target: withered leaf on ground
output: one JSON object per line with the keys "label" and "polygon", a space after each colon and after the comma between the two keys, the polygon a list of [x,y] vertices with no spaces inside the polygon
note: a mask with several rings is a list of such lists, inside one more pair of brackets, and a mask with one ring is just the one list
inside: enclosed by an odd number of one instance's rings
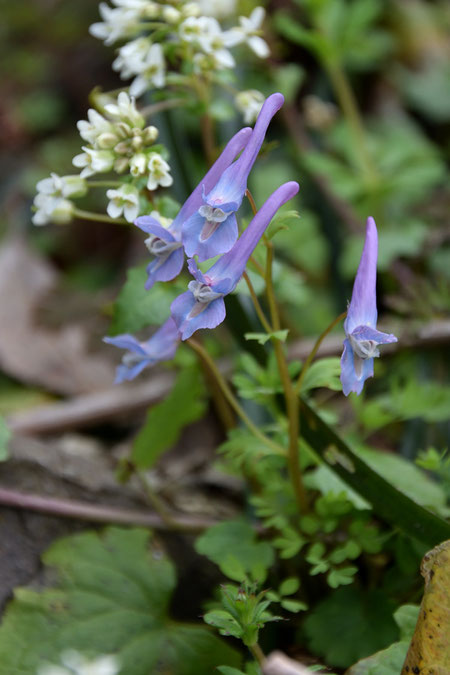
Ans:
{"label": "withered leaf on ground", "polygon": [[425,580],[425,590],[415,631],[400,675],[448,675],[450,671],[450,539],[437,546],[424,556],[421,567],[421,573]]}
{"label": "withered leaf on ground", "polygon": [[101,355],[87,353],[86,342],[87,335],[81,326],[74,323],[66,325],[59,330],[51,330],[37,323],[35,313],[42,299],[57,283],[57,273],[51,265],[29,249],[23,240],[16,238],[3,244],[0,253],[0,324],[2,328],[0,335],[0,367],[7,374],[22,381],[43,387],[53,392],[63,394],[73,394],[99,390],[112,384],[114,376],[114,366]]}

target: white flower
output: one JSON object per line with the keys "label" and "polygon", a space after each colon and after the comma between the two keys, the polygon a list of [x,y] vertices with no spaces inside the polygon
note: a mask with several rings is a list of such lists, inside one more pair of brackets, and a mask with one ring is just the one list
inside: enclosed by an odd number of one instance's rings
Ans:
{"label": "white flower", "polygon": [[167,162],[157,153],[151,153],[149,156],[148,163],[149,175],[147,184],[148,190],[155,190],[158,186],[169,187],[173,182],[173,178],[169,175],[170,168]]}
{"label": "white flower", "polygon": [[221,67],[230,68],[234,66],[235,62],[233,57],[226,47],[232,46],[241,41],[241,36],[231,31],[222,31],[221,26],[215,18],[203,16],[197,18],[190,17],[180,24],[179,35],[182,41],[198,44],[204,53],[213,56],[217,66]]}
{"label": "white flower", "polygon": [[117,104],[109,104],[105,105],[105,110],[110,117],[128,122],[134,127],[143,128],[145,123],[144,117],[141,114],[136,108],[135,99],[131,97],[125,92],[121,92],[118,96],[117,100]]}
{"label": "white flower", "polygon": [[106,45],[112,44],[119,39],[127,36],[137,27],[143,7],[135,8],[120,7],[112,8],[102,2],[99,6],[99,11],[103,22],[98,22],[91,25],[89,31],[92,35],[104,41]]}
{"label": "white flower", "polygon": [[201,14],[214,17],[219,19],[228,17],[236,12],[236,0],[197,0],[200,7]]}
{"label": "white flower", "polygon": [[249,17],[239,17],[240,26],[231,29],[230,32],[234,33],[238,42],[246,42],[255,54],[261,58],[266,58],[269,56],[270,52],[268,45],[259,35],[265,15],[265,10],[261,7],[256,7],[252,12]]}
{"label": "white flower", "polygon": [[146,173],[148,157],[143,153],[137,153],[131,158],[130,163],[130,172],[133,176],[137,176],[142,175]]}
{"label": "white flower", "polygon": [[181,12],[177,9],[173,7],[166,5],[162,11],[162,15],[165,21],[171,24],[174,24],[180,21],[181,17]]}
{"label": "white flower", "polygon": [[77,175],[70,175],[61,177],[55,173],[51,173],[50,177],[40,180],[36,186],[38,192],[48,196],[68,198],[71,197],[76,198],[84,196],[87,193],[88,187],[85,180],[81,177]]}
{"label": "white flower", "polygon": [[189,2],[181,7],[181,13],[184,18],[191,17],[198,17],[202,12],[198,2]]}
{"label": "white flower", "polygon": [[134,79],[129,89],[130,95],[138,97],[147,90],[152,85],[157,88],[163,87],[165,83],[165,62],[162,48],[159,43],[152,44],[147,54],[141,71],[138,76]]}
{"label": "white flower", "polygon": [[95,660],[89,661],[83,657],[83,655],[74,650],[68,650],[61,655],[61,662],[63,666],[56,666],[49,664],[38,666],[37,675],[117,675],[120,669],[119,663],[116,657],[112,655],[105,655],[97,657]]}
{"label": "white flower", "polygon": [[83,120],[78,121],[77,125],[81,138],[91,144],[94,145],[99,136],[106,133],[113,133],[114,128],[110,121],[106,120],[100,113],[93,109],[89,109],[87,115],[89,121]]}
{"label": "white flower", "polygon": [[33,225],[41,226],[53,222],[59,224],[66,224],[72,219],[74,211],[74,205],[71,201],[61,197],[56,197],[40,192],[35,196],[33,204],[36,210],[32,218]]}
{"label": "white flower", "polygon": [[126,79],[141,72],[145,67],[146,59],[149,51],[152,45],[151,41],[145,37],[140,37],[126,44],[119,49],[119,54],[112,64],[113,69],[119,71],[122,79]]}
{"label": "white flower", "polygon": [[150,212],[149,216],[152,218],[156,219],[162,227],[167,228],[170,226],[173,221],[173,219],[171,218],[165,217],[160,214],[157,210],[154,210]]}
{"label": "white flower", "polygon": [[235,98],[235,103],[238,110],[243,113],[244,121],[247,125],[253,123],[256,119],[260,111],[265,99],[264,95],[257,90],[252,89],[240,92]]}
{"label": "white flower", "polygon": [[112,218],[117,218],[124,214],[125,219],[129,222],[133,222],[137,217],[139,213],[139,193],[136,187],[126,184],[117,189],[109,189],[106,194],[109,200],[110,200],[107,207],[107,213]]}
{"label": "white flower", "polygon": [[106,150],[97,150],[83,146],[82,148],[84,152],[74,157],[72,163],[76,166],[82,169],[80,176],[81,178],[85,178],[97,173],[103,173],[111,170],[114,164],[115,156],[113,152]]}

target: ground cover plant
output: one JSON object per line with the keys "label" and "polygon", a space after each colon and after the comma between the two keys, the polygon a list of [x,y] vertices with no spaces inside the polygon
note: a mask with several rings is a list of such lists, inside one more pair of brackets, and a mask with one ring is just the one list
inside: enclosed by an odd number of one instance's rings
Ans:
{"label": "ground cover plant", "polygon": [[[110,322],[100,354],[116,361],[115,386],[120,398],[86,399],[95,409],[90,420],[110,423],[95,434],[124,441],[114,463],[115,489],[127,499],[137,484],[149,504],[139,513],[107,504],[23,494],[7,484],[0,488],[1,503],[109,525],[70,533],[52,543],[42,557],[43,584],[16,588],[0,625],[0,674],[44,675],[248,674],[302,672],[377,674],[450,672],[449,461],[447,457],[450,401],[447,367],[450,286],[447,170],[449,119],[447,41],[450,13],[445,3],[362,0],[298,0],[261,6],[249,1],[113,0],[99,4],[100,19],[89,25],[90,39],[105,42],[116,76],[109,91],[101,80],[92,90],[75,138],[40,160],[50,171],[39,176],[32,205],[31,245],[58,261],[69,283],[101,296],[98,309]],[[161,462],[175,465],[180,457],[170,455],[196,423],[204,436],[214,426],[213,452],[206,461],[224,493],[233,486],[233,507],[197,516],[172,501],[154,479]],[[61,355],[27,380],[42,385],[33,394],[42,405],[44,371],[48,390],[77,395],[76,378],[99,373],[94,392],[107,386],[89,353],[70,370],[74,347],[68,342]],[[18,369],[0,339],[7,397],[18,385]],[[14,415],[7,414],[0,436],[7,471],[10,430],[21,429]],[[46,431],[58,429],[58,407],[50,401],[48,419]],[[73,264],[70,234],[78,227],[80,256]],[[133,414],[149,397],[145,383],[153,387],[145,420]],[[186,570],[180,546],[196,561]],[[198,612],[182,606],[187,596]],[[70,384],[59,384],[66,367]],[[418,24],[428,27],[416,41]],[[281,664],[270,654],[284,652]]]}

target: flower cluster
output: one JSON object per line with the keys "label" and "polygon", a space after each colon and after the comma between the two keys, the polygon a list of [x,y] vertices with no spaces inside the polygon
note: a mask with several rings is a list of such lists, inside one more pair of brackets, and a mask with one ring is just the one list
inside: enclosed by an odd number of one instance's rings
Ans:
{"label": "flower cluster", "polygon": [[[199,329],[217,327],[225,318],[224,297],[234,290],[244,271],[249,258],[277,210],[298,192],[298,184],[294,182],[285,183],[268,198],[239,238],[236,217],[247,187],[248,176],[260,150],[270,121],[284,102],[282,94],[273,94],[264,102],[253,130],[246,128],[240,130],[228,143],[219,157],[184,204],[175,219],[169,224],[159,222],[153,215],[138,217],[135,224],[148,235],[144,242],[153,258],[147,268],[147,290],[157,282],[173,280],[181,271],[186,253],[189,257],[188,268],[193,278],[188,287],[171,305],[171,318],[146,342],[138,342],[131,334],[104,339],[109,343],[127,350],[117,374],[116,382],[131,379],[147,366],[172,357],[180,339],[184,341]],[[219,260],[203,275],[192,256],[197,256],[199,261],[206,261],[219,255]]]}
{"label": "flower cluster", "polygon": [[107,213],[113,220],[123,215],[128,222],[133,222],[140,213],[140,192],[144,186],[152,192],[160,187],[169,187],[173,182],[165,148],[155,144],[159,132],[154,125],[145,126],[145,119],[137,109],[134,99],[122,90],[115,102],[107,102],[102,109],[102,114],[94,109],[88,109],[87,120],[78,121],[77,126],[81,137],[85,143],[82,148],[83,152],[74,157],[73,164],[81,170],[79,176],[58,176],[52,173],[50,178],[42,179],[37,185],[38,193],[34,200],[34,209],[33,224],[44,225],[50,222],[65,224],[71,220],[75,212],[75,204],[70,200],[85,196],[90,185],[87,180],[96,174],[115,172],[119,174],[128,174],[123,181],[111,186],[106,193],[108,200]]}
{"label": "flower cluster", "polygon": [[83,197],[87,192],[88,188],[86,182],[81,176],[71,175],[61,177],[52,172],[51,176],[42,180],[37,183],[37,194],[34,199],[34,204],[35,212],[32,218],[33,223],[39,226],[54,222],[58,224],[65,224],[71,220],[74,212],[74,205],[70,198],[76,198]]}
{"label": "flower cluster", "polygon": [[[224,30],[218,20],[230,15],[235,9],[234,2],[173,0],[168,5],[150,0],[111,0],[115,7],[101,3],[99,9],[102,21],[93,24],[90,28],[91,34],[109,44],[125,42],[119,49],[112,66],[125,79],[133,78],[129,91],[132,96],[140,96],[149,89],[164,87],[171,79],[173,74],[169,69],[169,64],[174,64],[182,72],[214,75],[217,70],[229,70],[235,67],[235,59],[230,50],[239,45],[246,45],[258,58],[268,58],[269,48],[262,36],[262,28],[265,12],[262,7],[256,7],[249,16],[239,16],[238,25]],[[184,76],[177,73],[177,82]]]}
{"label": "flower cluster", "polygon": [[38,667],[37,675],[117,675],[120,669],[118,661],[116,657],[112,655],[104,655],[92,660],[88,660],[81,654],[74,650],[67,650],[61,654],[61,665],[46,664]]}

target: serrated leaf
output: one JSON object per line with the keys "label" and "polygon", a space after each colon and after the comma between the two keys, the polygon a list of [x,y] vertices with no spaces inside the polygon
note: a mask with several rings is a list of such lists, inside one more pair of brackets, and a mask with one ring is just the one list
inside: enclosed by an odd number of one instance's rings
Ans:
{"label": "serrated leaf", "polygon": [[302,383],[301,390],[303,394],[314,388],[325,387],[338,392],[342,387],[339,377],[340,375],[340,359],[336,357],[326,357],[313,362],[307,371]]}
{"label": "serrated leaf", "polygon": [[5,421],[3,417],[0,417],[0,461],[5,461],[8,457],[8,444],[11,436],[11,432]]}
{"label": "serrated leaf", "polygon": [[274,556],[272,547],[266,542],[258,542],[253,528],[243,520],[235,520],[221,523],[210,528],[195,541],[195,548],[198,553],[204,555],[217,564],[223,573],[232,579],[238,581],[242,580],[240,575],[236,578],[233,574],[234,570],[227,567],[226,558],[231,555],[241,564],[241,568],[251,575],[256,569],[260,574],[258,581],[264,581],[267,576],[267,570],[273,564]]}
{"label": "serrated leaf", "polygon": [[170,448],[178,439],[181,432],[184,427],[202,417],[206,407],[205,390],[201,375],[196,369],[190,368],[181,371],[171,392],[162,402],[155,405],[150,409],[144,424],[134,441],[131,457],[136,466],[142,469],[152,466],[164,451]]}
{"label": "serrated leaf", "polygon": [[127,279],[116,300],[113,307],[113,317],[109,332],[113,335],[124,333],[134,333],[150,325],[161,325],[169,316],[171,303],[185,288],[179,280],[173,283],[156,284],[149,292],[145,288],[147,277],[146,270],[147,264],[129,269],[127,273]]}
{"label": "serrated leaf", "polygon": [[345,668],[361,658],[392,643],[398,636],[398,629],[392,617],[392,607],[384,594],[378,591],[371,591],[364,593],[353,587],[345,587],[334,591],[311,612],[305,621],[304,626],[311,650],[325,659],[328,664]]}
{"label": "serrated leaf", "polygon": [[243,634],[243,629],[230,613],[224,610],[213,610],[205,614],[203,618],[206,623],[217,628],[222,635],[231,635],[239,639]]}
{"label": "serrated leaf", "polygon": [[120,675],[145,675],[158,669],[183,675],[209,675],[219,663],[240,666],[240,655],[202,626],[173,622],[166,613],[176,581],[174,566],[157,546],[149,546],[150,533],[143,529],[125,529],[110,527],[101,534],[86,532],[60,540],[50,548],[43,557],[44,563],[57,569],[58,579],[56,588],[37,592],[26,589],[19,592],[7,608],[0,631],[0,664],[5,674],[36,675],[37,668],[45,662],[58,663],[61,652],[70,648],[83,652],[97,654],[115,654],[121,666]]}
{"label": "serrated leaf", "polygon": [[327,576],[327,582],[331,588],[337,588],[340,586],[348,585],[353,582],[353,578],[358,571],[358,568],[354,566],[350,566],[342,568],[334,569],[329,572]]}

